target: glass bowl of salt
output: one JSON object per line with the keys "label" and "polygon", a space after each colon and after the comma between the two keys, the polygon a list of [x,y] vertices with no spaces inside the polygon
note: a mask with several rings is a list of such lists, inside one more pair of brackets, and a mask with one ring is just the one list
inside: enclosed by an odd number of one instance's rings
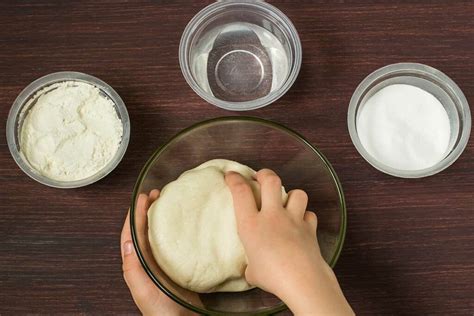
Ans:
{"label": "glass bowl of salt", "polygon": [[419,178],[434,175],[447,168],[457,160],[464,150],[469,139],[471,127],[471,116],[468,103],[463,93],[456,83],[440,71],[429,66],[415,63],[397,63],[380,68],[365,78],[356,89],[351,99],[348,112],[348,126],[351,138],[357,150],[366,161],[378,170],[390,175],[405,178]]}

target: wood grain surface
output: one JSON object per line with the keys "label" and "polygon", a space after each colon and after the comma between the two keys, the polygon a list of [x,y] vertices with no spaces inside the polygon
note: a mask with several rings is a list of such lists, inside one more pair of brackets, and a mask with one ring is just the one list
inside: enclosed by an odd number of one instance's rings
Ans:
{"label": "wood grain surface", "polygon": [[[213,1],[1,1],[0,9],[0,314],[134,314],[138,313],[122,277],[119,238],[134,183],[141,168],[154,150],[180,130],[200,120],[227,115],[241,115],[222,110],[206,103],[193,92],[182,77],[178,60],[178,45],[184,27],[194,14]],[[377,68],[394,62],[421,62],[440,69],[457,82],[470,102],[474,104],[474,2],[470,1],[298,1],[271,1],[291,18],[300,34],[304,52],[302,70],[296,83],[282,99],[264,109],[244,113],[277,121],[303,134],[329,158],[342,181],[348,206],[348,227],[345,246],[335,269],[347,298],[359,315],[474,315],[474,142],[470,142],[461,158],[447,170],[435,176],[419,180],[398,179],[378,172],[363,160],[352,145],[346,126],[347,107],[354,89],[364,77]],[[115,88],[127,104],[132,126],[131,142],[124,159],[115,171],[100,182],[84,188],[69,190],[51,189],[35,182],[22,173],[10,156],[5,137],[5,125],[11,104],[25,86],[38,77],[60,70],[80,71],[99,77]]]}

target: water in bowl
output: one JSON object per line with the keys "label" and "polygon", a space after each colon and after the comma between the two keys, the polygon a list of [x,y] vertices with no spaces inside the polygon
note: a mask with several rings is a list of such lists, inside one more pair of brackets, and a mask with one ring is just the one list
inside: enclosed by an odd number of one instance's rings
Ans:
{"label": "water in bowl", "polygon": [[193,74],[199,85],[207,92],[212,94],[217,98],[225,101],[238,102],[250,101],[264,97],[273,91],[281,87],[288,75],[289,67],[289,58],[284,47],[275,35],[263,27],[253,24],[242,22],[234,22],[215,27],[201,37],[192,52],[190,58]]}

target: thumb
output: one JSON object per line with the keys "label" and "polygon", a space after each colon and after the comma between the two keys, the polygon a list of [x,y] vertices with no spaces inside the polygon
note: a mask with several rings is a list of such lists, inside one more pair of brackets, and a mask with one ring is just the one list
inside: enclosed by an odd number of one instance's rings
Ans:
{"label": "thumb", "polygon": [[124,278],[136,304],[144,314],[150,306],[154,306],[158,301],[160,294],[151,280],[143,269],[135,251],[133,243],[131,239],[130,226],[130,213],[128,213],[123,228],[121,236],[122,269]]}
{"label": "thumb", "polygon": [[141,265],[135,252],[133,244],[131,240],[126,240],[122,246],[122,253],[123,263],[122,267],[123,271],[123,275],[129,289],[136,304],[143,313],[151,306],[155,306],[158,302],[160,294],[156,289],[154,285],[146,274]]}

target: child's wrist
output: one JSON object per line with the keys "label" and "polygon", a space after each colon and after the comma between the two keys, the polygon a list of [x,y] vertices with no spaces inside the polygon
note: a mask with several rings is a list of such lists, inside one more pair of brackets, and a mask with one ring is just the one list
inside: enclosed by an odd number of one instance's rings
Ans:
{"label": "child's wrist", "polygon": [[314,271],[310,272],[305,274],[298,277],[288,277],[287,280],[292,280],[288,282],[289,281],[284,280],[286,284],[280,285],[278,289],[274,293],[281,299],[285,302],[292,311],[297,310],[300,304],[304,302],[310,302],[318,298],[315,293],[320,286],[319,285],[322,281],[320,272]]}
{"label": "child's wrist", "polygon": [[291,311],[296,315],[305,315],[326,312],[325,306],[337,297],[339,286],[336,278],[332,270],[321,257],[321,261],[317,266],[303,274],[300,274],[299,277],[290,277],[289,280],[297,281],[293,283],[287,283],[279,288],[275,293],[279,298],[283,300]]}

